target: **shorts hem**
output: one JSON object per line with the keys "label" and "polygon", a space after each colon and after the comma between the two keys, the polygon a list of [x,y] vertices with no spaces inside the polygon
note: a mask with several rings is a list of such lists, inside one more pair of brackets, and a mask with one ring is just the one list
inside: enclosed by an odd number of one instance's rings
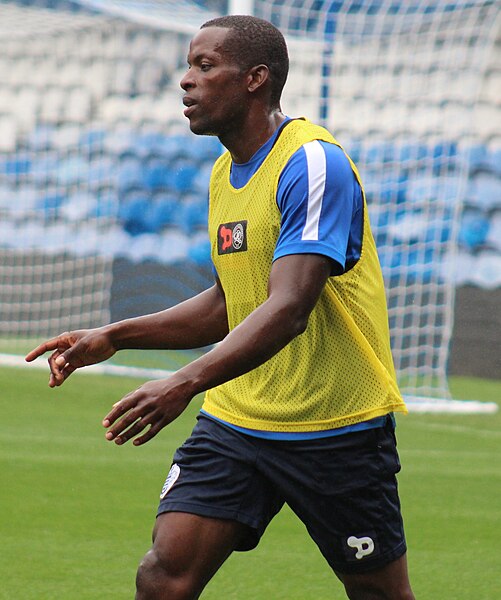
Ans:
{"label": "shorts hem", "polygon": [[400,544],[393,551],[381,556],[375,558],[371,561],[362,562],[358,564],[344,564],[338,568],[336,565],[331,564],[332,569],[337,573],[344,575],[361,574],[368,573],[386,566],[392,562],[402,557],[406,553],[407,549],[406,542]]}
{"label": "shorts hem", "polygon": [[253,532],[249,539],[239,547],[235,549],[241,551],[251,550],[256,547],[262,534],[262,529],[256,522],[256,520],[249,516],[234,510],[229,510],[222,508],[206,507],[208,506],[193,503],[179,502],[172,502],[164,505],[160,504],[157,511],[157,517],[162,514],[169,512],[182,512],[210,518],[232,520],[242,524],[250,528]]}

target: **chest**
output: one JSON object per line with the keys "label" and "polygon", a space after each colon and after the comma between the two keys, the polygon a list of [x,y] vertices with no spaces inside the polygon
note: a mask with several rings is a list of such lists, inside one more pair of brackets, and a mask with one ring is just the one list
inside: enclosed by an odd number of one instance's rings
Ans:
{"label": "chest", "polygon": [[251,268],[254,263],[261,270],[268,264],[270,268],[275,247],[280,231],[281,215],[276,203],[276,187],[273,179],[260,177],[254,179],[242,189],[236,190],[226,183],[212,187],[209,214],[209,232],[212,250],[212,257],[216,268],[230,266]]}

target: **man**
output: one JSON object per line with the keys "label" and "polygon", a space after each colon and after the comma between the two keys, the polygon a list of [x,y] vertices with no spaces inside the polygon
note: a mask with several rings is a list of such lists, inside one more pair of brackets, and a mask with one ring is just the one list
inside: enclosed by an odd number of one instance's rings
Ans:
{"label": "man", "polygon": [[290,119],[281,113],[280,96],[288,71],[287,49],[282,34],[265,20],[235,15],[207,22],[193,38],[188,55],[189,68],[181,83],[185,113],[194,134],[218,136],[228,151],[216,162],[210,184],[209,232],[217,281],[213,287],[170,309],[91,330],[65,333],[39,346],[26,357],[28,361],[50,350],[50,386],[60,386],[76,368],[104,360],[123,348],[193,348],[216,344],[213,349],[164,380],[149,382],[116,403],[103,421],[107,439],[122,444],[133,438],[136,446],[149,440],[184,410],[194,395],[206,391],[203,409],[191,437],[177,452],[162,492],[151,548],[138,569],[136,599],[195,599],[232,551],[253,549],[270,521],[286,501],[303,522],[351,599],[413,599],[407,575],[405,543],[395,476],[399,469],[391,413],[406,410],[396,384],[390,349],[384,289],[358,172],[329,132],[303,119]]}

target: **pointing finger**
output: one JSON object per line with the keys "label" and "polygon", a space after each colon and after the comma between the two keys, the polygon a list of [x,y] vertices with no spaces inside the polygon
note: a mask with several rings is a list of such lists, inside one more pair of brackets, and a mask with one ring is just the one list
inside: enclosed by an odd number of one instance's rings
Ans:
{"label": "pointing finger", "polygon": [[54,338],[41,344],[34,349],[29,352],[25,357],[26,362],[31,362],[48,351],[57,349],[59,342],[59,338]]}

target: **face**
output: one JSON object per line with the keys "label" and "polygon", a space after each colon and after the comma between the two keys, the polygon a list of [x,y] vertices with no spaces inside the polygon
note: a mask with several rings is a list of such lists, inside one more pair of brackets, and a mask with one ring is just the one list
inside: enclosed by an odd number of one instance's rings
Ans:
{"label": "face", "polygon": [[239,120],[245,112],[247,91],[247,76],[224,52],[224,40],[229,33],[228,29],[216,27],[208,27],[199,31],[191,41],[188,57],[189,69],[179,84],[186,93],[183,98],[183,102],[186,107],[184,114],[189,119],[192,132],[202,135],[209,135],[224,136],[225,132],[232,130],[238,125]]}

